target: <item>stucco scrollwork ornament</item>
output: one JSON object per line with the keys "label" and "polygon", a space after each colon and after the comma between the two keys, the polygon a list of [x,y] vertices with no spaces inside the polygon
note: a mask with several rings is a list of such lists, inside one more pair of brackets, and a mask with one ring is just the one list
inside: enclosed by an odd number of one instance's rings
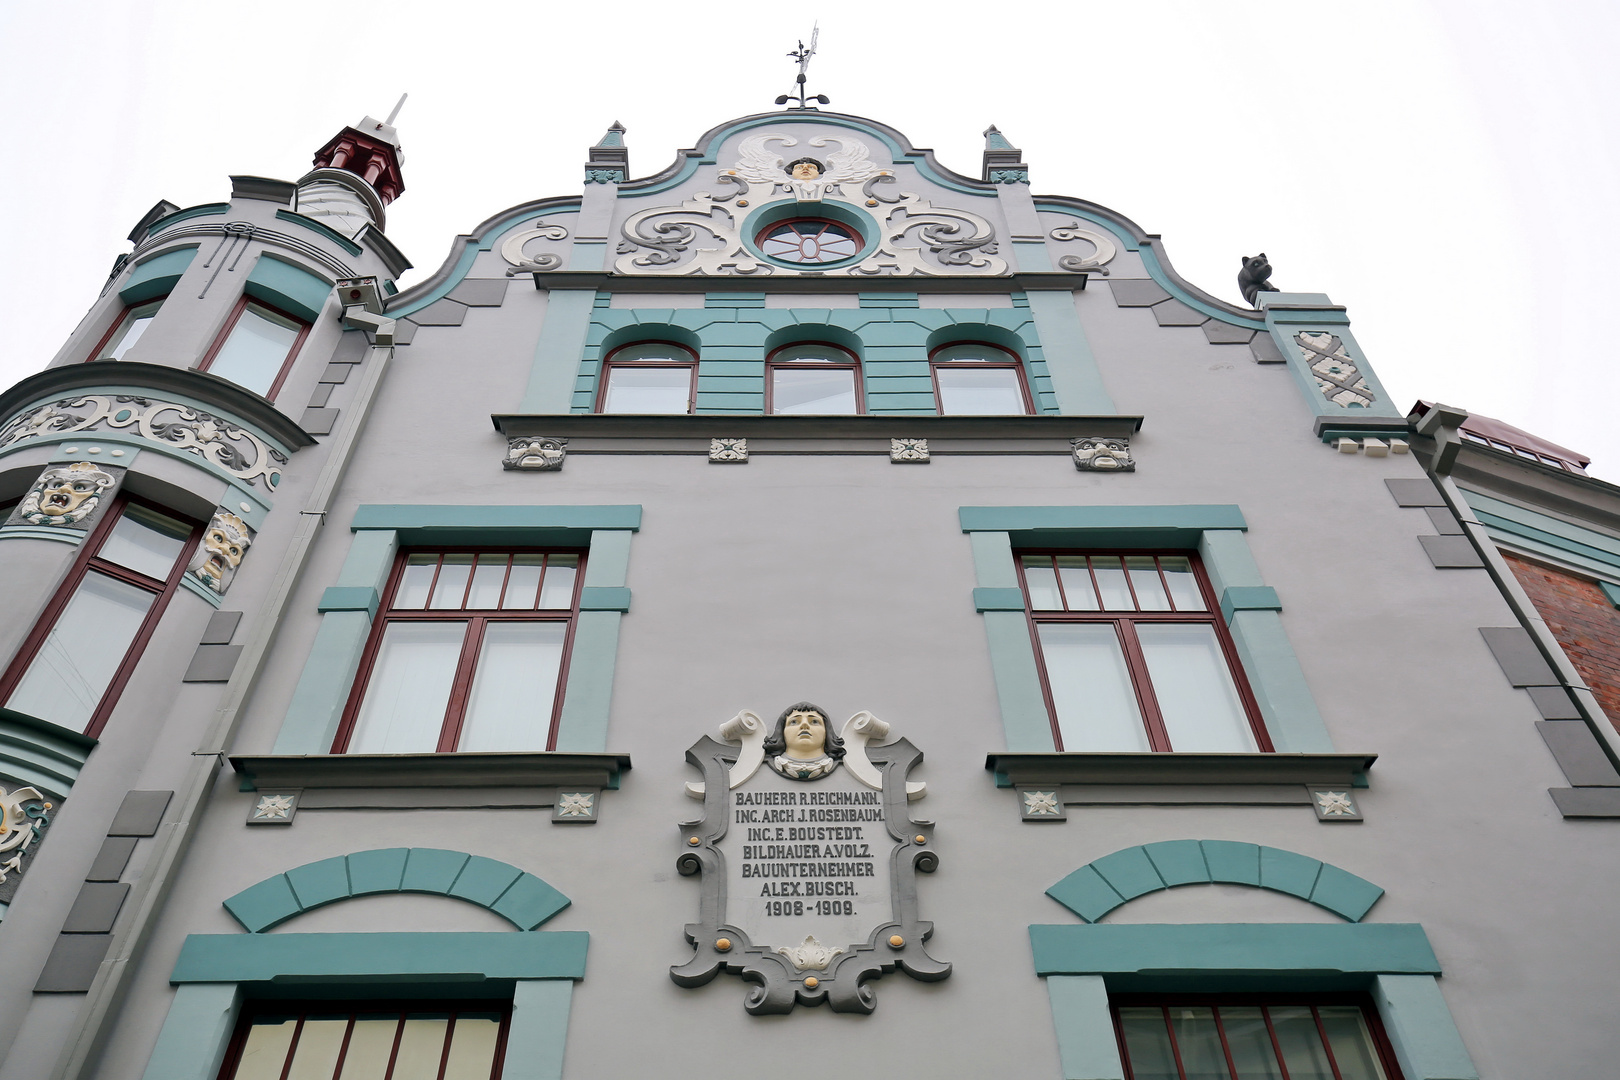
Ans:
{"label": "stucco scrollwork ornament", "polygon": [[535,227],[514,233],[503,242],[500,248],[500,255],[509,265],[505,275],[509,277],[525,273],[554,271],[563,265],[563,258],[556,253],[544,252],[525,256],[524,247],[533,240],[559,241],[568,238],[569,231],[561,225],[547,224],[542,220],[536,223]]}
{"label": "stucco scrollwork ornament", "polygon": [[912,438],[891,438],[890,457],[892,463],[926,463],[930,461],[930,453],[927,440]]}
{"label": "stucco scrollwork ornament", "polygon": [[1331,403],[1347,408],[1364,408],[1374,404],[1375,395],[1360,372],[1357,362],[1349,353],[1342,339],[1329,332],[1307,332],[1296,333],[1294,340],[1304,351],[1306,363],[1324,397]]}
{"label": "stucco scrollwork ornament", "polygon": [[1135,472],[1136,464],[1132,457],[1128,439],[1082,437],[1071,440],[1073,462],[1079,471],[1113,472]]}
{"label": "stucco scrollwork ornament", "polygon": [[46,468],[24,496],[9,519],[8,524],[81,529],[88,529],[103,500],[115,490],[123,471],[112,472],[86,460]]}
{"label": "stucco scrollwork ornament", "polygon": [[934,928],[918,917],[917,874],[936,870],[931,822],[911,818],[908,803],[924,796],[924,786],[906,779],[923,755],[904,739],[876,746],[871,742],[888,737],[890,727],[868,712],[856,713],[834,735],[826,709],[803,700],[787,707],[772,726],[745,709],[719,728],[722,741],[704,737],[687,752],[687,761],[702,770],[704,781],[686,784],[688,794],[703,801],[703,817],[680,825],[683,851],[676,864],[682,875],[701,877],[700,919],[684,929],[695,956],[670,970],[673,981],[688,988],[703,985],[722,973],[740,975],[750,985],[744,1008],[755,1015],[790,1012],[796,1005],[828,1004],[834,1011],[870,1013],[876,1005],[874,978],[899,968],[918,980],[933,981],[948,977],[952,968],[928,955],[924,945]]}
{"label": "stucco scrollwork ornament", "polygon": [[187,571],[191,577],[221,596],[227,591],[245,554],[253,541],[253,531],[240,517],[223,509],[217,509],[204,532],[201,543],[191,558]]}
{"label": "stucco scrollwork ornament", "polygon": [[505,470],[541,471],[559,471],[565,462],[568,440],[564,438],[544,437],[509,437],[508,449],[502,463]]}
{"label": "stucco scrollwork ornament", "polygon": [[1323,821],[1360,822],[1363,818],[1352,791],[1313,788],[1309,789],[1317,819]]}
{"label": "stucco scrollwork ornament", "polygon": [[711,438],[708,460],[715,463],[746,463],[749,456],[747,438]]}
{"label": "stucco scrollwork ornament", "polygon": [[54,806],[48,797],[32,786],[19,786],[9,790],[0,785],[0,902],[11,902],[25,868],[24,859],[31,856],[30,848],[42,838]]}
{"label": "stucco scrollwork ornament", "polygon": [[1110,273],[1106,266],[1117,256],[1118,248],[1112,239],[1100,232],[1083,228],[1078,220],[1052,229],[1048,234],[1049,239],[1062,243],[1082,242],[1091,246],[1091,254],[1082,254],[1066,252],[1059,255],[1057,262],[1060,269],[1072,272],[1090,272],[1106,276]]}
{"label": "stucco scrollwork ornament", "polygon": [[[818,152],[788,160],[788,151],[800,144],[796,138],[782,133],[765,133],[743,140],[738,149],[739,159],[731,172],[752,184],[765,184],[786,189],[800,202],[815,202],[840,189],[843,183],[858,184],[878,172],[878,167],[870,158],[870,149],[862,142],[846,135],[817,137],[807,140],[805,147]],[[826,151],[828,145],[836,145],[836,150]]]}

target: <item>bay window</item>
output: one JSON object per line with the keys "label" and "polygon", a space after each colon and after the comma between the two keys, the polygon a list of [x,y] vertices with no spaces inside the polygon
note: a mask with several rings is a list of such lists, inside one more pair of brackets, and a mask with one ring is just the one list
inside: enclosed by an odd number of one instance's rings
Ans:
{"label": "bay window", "polygon": [[310,327],[307,322],[244,296],[233,310],[220,334],[199,365],[198,369],[222,377],[273,402]]}

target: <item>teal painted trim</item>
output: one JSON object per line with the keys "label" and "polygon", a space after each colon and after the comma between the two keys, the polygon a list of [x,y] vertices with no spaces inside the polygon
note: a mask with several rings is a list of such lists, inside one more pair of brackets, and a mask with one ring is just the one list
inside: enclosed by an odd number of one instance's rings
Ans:
{"label": "teal painted trim", "polygon": [[973,597],[976,611],[1023,611],[1025,606],[1022,591],[1016,588],[990,588],[978,587],[973,590]]}
{"label": "teal painted trim", "polygon": [[427,893],[455,897],[496,912],[522,930],[533,930],[572,902],[540,878],[504,862],[444,849],[378,849],[317,861],[268,878],[224,900],[225,909],[250,933],[260,933],[307,911],[356,896],[392,892]]}
{"label": "teal painted trim", "polygon": [[959,518],[963,532],[989,531],[1022,532],[1045,530],[1085,530],[1122,528],[1202,530],[1209,529],[1247,529],[1246,521],[1237,505],[1210,505],[1104,506],[1053,506],[959,507]]}
{"label": "teal painted trim", "polygon": [[590,538],[584,588],[611,588],[622,587],[626,584],[630,549],[631,535],[627,530],[593,530]]}
{"label": "teal painted trim", "polygon": [[1290,973],[1436,975],[1442,970],[1420,924],[1376,923],[1368,924],[1098,924],[1033,925],[1029,927],[1037,975],[1133,975],[1169,972],[1175,977],[1194,974],[1248,977]]}
{"label": "teal painted trim", "polygon": [[222,604],[222,597],[211,588],[199,581],[193,575],[186,573],[180,580],[181,587],[201,598],[215,608],[220,608]]}
{"label": "teal painted trim", "polygon": [[332,282],[268,253],[262,253],[248,277],[243,290],[249,295],[262,300],[313,323],[319,316],[333,290]]}
{"label": "teal painted trim", "polygon": [[329,754],[371,626],[370,616],[364,611],[335,611],[325,614],[285,715],[272,753],[279,754]]}
{"label": "teal painted trim", "polygon": [[332,586],[325,590],[318,604],[317,610],[323,613],[335,611],[365,611],[370,618],[375,618],[380,602],[380,596],[376,588],[368,586]]}
{"label": "teal painted trim", "polygon": [[1229,617],[1229,630],[1276,752],[1309,753],[1334,751],[1333,743],[1278,613],[1270,610],[1237,611]]}
{"label": "teal painted trim", "polygon": [[230,208],[229,203],[216,203],[199,205],[174,212],[155,222],[147,228],[146,235],[149,238],[175,224],[198,217],[225,214]]}
{"label": "teal painted trim", "polygon": [[1047,890],[1046,894],[1092,924],[1119,906],[1142,895],[1182,885],[1220,883],[1242,884],[1292,895],[1326,909],[1351,922],[1358,922],[1384,892],[1382,888],[1329,864],[1285,850],[1240,842],[1183,840],[1160,842],[1124,849],[1084,865]]}
{"label": "teal painted trim", "polygon": [[536,343],[530,375],[518,412],[528,414],[565,413],[569,410],[596,295],[594,290],[566,289],[549,290],[545,316]]}
{"label": "teal painted trim", "polygon": [[317,233],[355,257],[362,255],[362,248],[346,237],[322,223],[301,214],[279,208],[275,213],[276,219],[299,225]]}
{"label": "teal painted trim", "polygon": [[[1313,415],[1321,417],[1386,418],[1399,422],[1406,417],[1382,385],[1365,354],[1349,329],[1349,321],[1342,311],[1324,310],[1330,302],[1326,296],[1320,296],[1324,309],[1310,310],[1264,307],[1267,329],[1286,361],[1298,387]],[[1331,333],[1338,336],[1373,396],[1370,406],[1350,408],[1337,405],[1325,397],[1306,361],[1307,352],[1294,339],[1300,332]],[[1262,304],[1274,303],[1279,297],[1294,300],[1312,297],[1317,294],[1271,294],[1261,293]]]}
{"label": "teal painted trim", "polygon": [[586,586],[581,589],[580,611],[605,611],[628,612],[631,606],[631,590],[623,587],[592,587]]}
{"label": "teal painted trim", "polygon": [[1051,723],[1042,692],[1027,620],[1023,611],[992,610],[982,613],[1007,749],[1014,752],[1047,752],[1055,750]]}
{"label": "teal painted trim", "polygon": [[1611,605],[1620,608],[1620,586],[1601,581],[1596,583],[1600,590]]}
{"label": "teal painted trim", "polygon": [[1380,974],[1372,980],[1371,993],[1406,1080],[1479,1080],[1479,1076],[1433,975]]}
{"label": "teal painted trim", "polygon": [[1118,411],[1107,390],[1077,311],[1072,292],[1039,290],[1028,293],[1030,309],[1038,329],[1043,356],[1060,412],[1067,415],[1109,415]]}
{"label": "teal painted trim", "polygon": [[170,292],[193,260],[198,250],[196,246],[188,246],[159,254],[136,265],[118,292],[125,305],[133,305],[165,296]]}
{"label": "teal painted trim", "polygon": [[1011,551],[1010,538],[1006,532],[970,532],[976,580],[979,587],[989,589],[1020,589],[1015,562]]}
{"label": "teal painted trim", "polygon": [[756,293],[739,293],[706,293],[704,297],[704,308],[714,308],[763,309],[765,306],[766,294],[762,292]]}
{"label": "teal painted trim", "polygon": [[169,982],[176,984],[262,982],[281,980],[345,982],[360,977],[432,980],[443,975],[477,975],[484,979],[578,979],[584,976],[589,934],[581,931],[556,932],[354,933],[187,935]]}
{"label": "teal painted trim", "polygon": [[1058,975],[1046,979],[1058,1044],[1063,1080],[1126,1080],[1112,1019],[1105,980],[1097,975],[1066,976]]}
{"label": "teal painted trim", "polygon": [[1236,529],[1211,529],[1201,532],[1197,548],[1216,593],[1220,596],[1230,589],[1258,587],[1264,584],[1258,566],[1255,562],[1243,532]]}
{"label": "teal painted trim", "polygon": [[13,710],[0,708],[0,767],[6,774],[59,800],[66,798],[90,753],[98,743],[98,739]]}
{"label": "teal painted trim", "polygon": [[858,307],[866,308],[916,309],[920,307],[920,298],[918,293],[858,293]]}
{"label": "teal painted trim", "polygon": [[511,1019],[500,1080],[561,1080],[573,984],[572,980],[521,980],[515,984]]}
{"label": "teal painted trim", "polygon": [[177,988],[143,1075],[143,1080],[216,1080],[236,1022],[242,996],[241,988],[236,982],[184,983]]}
{"label": "teal painted trim", "polygon": [[583,611],[577,617],[556,747],[559,752],[605,752],[621,614],[617,611]]}
{"label": "teal painted trim", "polygon": [[393,531],[385,529],[354,531],[343,566],[339,570],[336,586],[348,588],[368,588],[380,593],[385,585],[397,551],[399,539]]}
{"label": "teal painted trim", "polygon": [[1557,559],[1598,576],[1620,577],[1620,540],[1571,523],[1464,488],[1463,494],[1480,522],[1485,525],[1493,539]]}
{"label": "teal painted trim", "polygon": [[40,539],[59,542],[65,542],[75,546],[82,544],[87,534],[82,530],[42,526],[9,526],[0,529],[0,540],[9,539]]}
{"label": "teal painted trim", "polygon": [[1222,615],[1229,624],[1232,620],[1234,612],[1241,610],[1261,610],[1282,611],[1282,605],[1274,589],[1268,586],[1229,586],[1222,592],[1220,604]]}
{"label": "teal painted trim", "polygon": [[619,529],[634,531],[640,529],[642,508],[638,505],[398,505],[362,504],[355,512],[350,525],[351,530],[390,529],[400,531],[430,528],[566,529],[571,530]]}

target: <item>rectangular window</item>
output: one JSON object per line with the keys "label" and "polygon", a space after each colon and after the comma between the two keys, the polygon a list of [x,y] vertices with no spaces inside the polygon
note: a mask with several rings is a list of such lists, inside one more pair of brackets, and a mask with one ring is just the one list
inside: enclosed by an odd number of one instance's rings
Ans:
{"label": "rectangular window", "polygon": [[187,558],[203,528],[122,495],[88,539],[80,555],[0,683],[0,698],[7,708],[97,737],[186,568]]}
{"label": "rectangular window", "polygon": [[127,307],[87,360],[120,360],[128,350],[136,344],[165,300],[161,298],[153,301]]}
{"label": "rectangular window", "polygon": [[244,296],[229,317],[221,333],[200,364],[198,370],[209,372],[273,401],[310,327],[308,323]]}
{"label": "rectangular window", "polygon": [[1273,749],[1200,563],[1193,554],[1119,553],[1022,553],[1018,564],[1057,749],[1078,752],[1249,752]]}
{"label": "rectangular window", "polygon": [[268,1002],[246,1005],[219,1075],[221,1080],[492,1080],[499,1075],[510,1016],[510,1002],[382,1002],[359,1005],[338,1001],[319,1002]]}
{"label": "rectangular window", "polygon": [[333,748],[333,753],[404,753],[544,750],[552,748],[566,669],[567,654],[583,576],[584,553],[527,551],[409,551],[399,555]]}
{"label": "rectangular window", "polygon": [[604,362],[598,411],[605,413],[656,414],[684,414],[692,412],[695,405],[697,382],[697,360],[692,351],[682,346],[663,342],[646,342],[623,347],[612,351]]}
{"label": "rectangular window", "polygon": [[1232,995],[1157,996],[1131,995],[1113,997],[1110,1008],[1128,1080],[1401,1080],[1402,1074],[1374,1009],[1360,995],[1319,995],[1311,997]]}

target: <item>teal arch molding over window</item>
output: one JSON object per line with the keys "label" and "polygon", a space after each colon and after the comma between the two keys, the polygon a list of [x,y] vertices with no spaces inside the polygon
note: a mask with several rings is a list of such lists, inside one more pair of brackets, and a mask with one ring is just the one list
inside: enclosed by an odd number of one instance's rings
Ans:
{"label": "teal arch molding over window", "polygon": [[969,506],[959,508],[960,527],[971,539],[976,578],[972,601],[983,617],[1008,751],[1049,753],[1054,747],[1050,720],[1042,694],[1013,555],[1014,548],[1131,548],[1197,551],[1204,563],[1276,751],[1284,753],[1327,753],[1334,747],[1280,620],[1281,603],[1273,589],[1266,587],[1243,534],[1248,526],[1239,506],[1207,505],[1067,506]]}
{"label": "teal arch molding over window", "polygon": [[1140,896],[1183,885],[1219,883],[1241,884],[1289,894],[1329,910],[1350,922],[1359,922],[1385,891],[1379,886],[1330,864],[1286,850],[1241,842],[1210,840],[1176,840],[1126,848],[1082,866],[1048,889],[1046,894],[1088,922],[1095,923],[1112,910]]}
{"label": "teal arch molding over window", "polygon": [[435,894],[467,901],[499,914],[521,930],[534,930],[570,904],[570,899],[539,878],[505,862],[453,850],[396,848],[364,851],[309,863],[266,879],[224,900],[224,907],[251,933],[260,933],[317,907],[361,896],[403,892]]}

